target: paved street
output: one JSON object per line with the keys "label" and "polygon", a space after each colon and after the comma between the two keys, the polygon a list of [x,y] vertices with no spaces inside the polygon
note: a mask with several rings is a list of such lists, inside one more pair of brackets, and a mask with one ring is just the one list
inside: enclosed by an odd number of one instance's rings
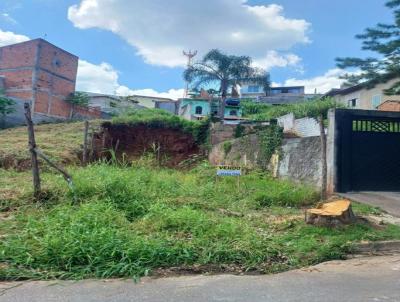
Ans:
{"label": "paved street", "polygon": [[348,199],[378,207],[379,207],[391,215],[398,217],[400,217],[400,192],[348,192],[350,193],[339,194]]}
{"label": "paved street", "polygon": [[343,301],[352,302],[383,301],[387,302],[400,301],[400,255],[353,259],[346,261],[334,261],[322,264],[309,268],[274,275],[258,276],[235,276],[229,275],[207,276],[192,276],[157,279],[142,279],[140,283],[119,280],[67,282],[54,281],[46,282],[2,283],[0,287],[0,302],[7,302],[95,302],[114,302],[137,301],[147,302],[190,301],[196,302],[203,301],[247,301],[251,302],[266,301],[276,302],[303,301],[311,302],[316,301],[332,302]]}

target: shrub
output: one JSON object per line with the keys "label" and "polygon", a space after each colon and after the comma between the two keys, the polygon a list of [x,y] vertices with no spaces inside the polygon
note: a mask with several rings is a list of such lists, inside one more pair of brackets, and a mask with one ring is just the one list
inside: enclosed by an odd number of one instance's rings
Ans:
{"label": "shrub", "polygon": [[208,137],[209,123],[208,119],[201,121],[189,121],[161,109],[141,109],[139,110],[132,110],[125,113],[112,119],[112,124],[124,124],[133,126],[140,125],[144,125],[150,128],[167,128],[179,130],[192,135],[198,145],[206,143]]}

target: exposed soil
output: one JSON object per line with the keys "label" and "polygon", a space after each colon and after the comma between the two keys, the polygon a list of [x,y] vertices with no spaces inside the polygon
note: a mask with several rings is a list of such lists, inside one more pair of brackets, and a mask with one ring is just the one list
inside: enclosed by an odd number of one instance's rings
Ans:
{"label": "exposed soil", "polygon": [[118,159],[123,159],[129,162],[147,154],[152,155],[161,164],[165,166],[172,167],[178,166],[182,162],[196,158],[202,154],[202,150],[196,143],[192,135],[175,129],[161,128],[149,128],[144,125],[133,126],[125,125],[114,125],[110,123],[104,123],[102,132],[94,137],[94,148],[96,157],[105,158],[109,158],[112,156],[110,150],[113,150]]}

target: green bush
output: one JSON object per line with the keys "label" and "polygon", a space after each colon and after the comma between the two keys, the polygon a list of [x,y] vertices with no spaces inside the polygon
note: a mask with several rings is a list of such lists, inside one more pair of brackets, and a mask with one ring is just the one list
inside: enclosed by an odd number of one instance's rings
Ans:
{"label": "green bush", "polygon": [[201,121],[189,121],[161,109],[141,109],[139,110],[133,110],[129,111],[124,114],[117,116],[112,119],[112,124],[117,125],[128,125],[132,126],[143,125],[152,128],[167,128],[179,130],[192,135],[195,140],[198,144],[203,144],[207,142],[209,127],[209,118]]}
{"label": "green bush", "polygon": [[225,156],[226,155],[228,155],[232,148],[232,142],[228,141],[225,141],[223,144],[223,148]]}

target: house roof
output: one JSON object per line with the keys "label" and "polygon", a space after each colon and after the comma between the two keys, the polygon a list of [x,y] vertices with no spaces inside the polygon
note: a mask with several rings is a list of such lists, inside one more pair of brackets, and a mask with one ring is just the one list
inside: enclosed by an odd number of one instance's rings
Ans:
{"label": "house roof", "polygon": [[122,98],[119,96],[115,95],[105,94],[89,92],[83,92],[86,93],[89,97],[93,98],[102,97],[104,97],[116,100],[120,100]]}
{"label": "house roof", "polygon": [[128,95],[130,96],[126,96],[130,98],[138,97],[142,98],[146,98],[154,100],[159,100],[170,101],[174,101],[173,99],[161,97],[152,96],[136,95]]}
{"label": "house roof", "polygon": [[364,82],[353,86],[348,87],[339,89],[337,88],[332,89],[325,94],[324,96],[331,96],[340,95],[344,95],[360,90],[365,88],[366,86],[367,88],[367,83]]}
{"label": "house roof", "polygon": [[277,96],[268,96],[258,97],[257,100],[258,102],[267,104],[280,105],[298,103],[312,100],[315,97],[317,97],[317,95],[310,95],[312,96],[306,95],[279,95]]}
{"label": "house roof", "polygon": [[397,78],[397,75],[393,74],[384,74],[380,76],[382,77],[375,80],[369,80],[349,87],[337,89],[337,88],[332,89],[323,96],[345,95],[353,92],[361,90],[365,88],[369,89],[374,87],[374,86],[379,84],[386,83],[391,80]]}
{"label": "house roof", "polygon": [[275,87],[270,87],[270,89],[305,89],[305,86],[273,86]]}

